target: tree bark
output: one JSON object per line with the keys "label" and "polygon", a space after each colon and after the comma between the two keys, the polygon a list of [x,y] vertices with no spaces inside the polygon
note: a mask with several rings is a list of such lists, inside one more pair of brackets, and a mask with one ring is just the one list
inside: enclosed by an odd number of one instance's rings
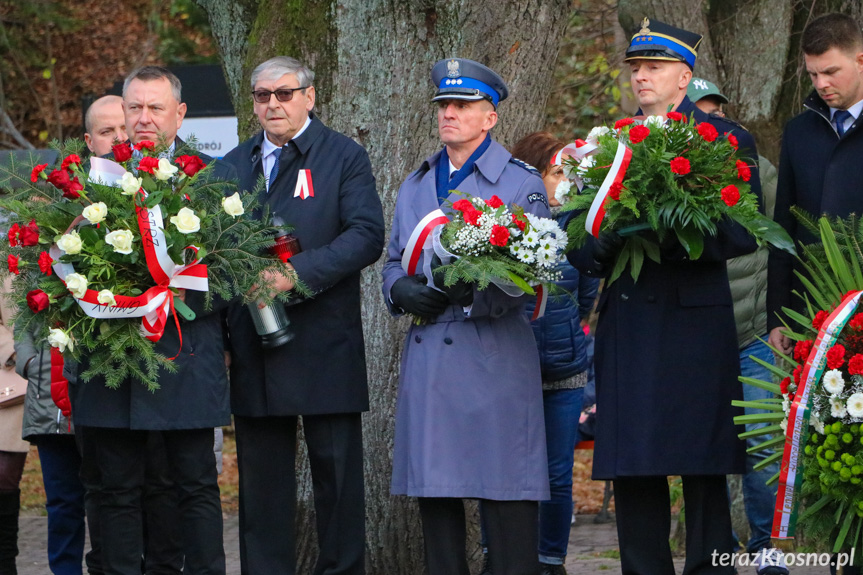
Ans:
{"label": "tree bark", "polygon": [[[340,2],[320,0],[198,0],[207,10],[220,48],[239,119],[241,140],[257,130],[248,93],[251,69],[267,58],[282,54],[296,57],[316,71],[317,111],[325,123],[359,141],[369,152],[388,223],[391,219],[398,188],[405,177],[439,147],[434,109],[429,100],[434,91],[428,76],[433,62],[445,57],[464,57],[483,62],[502,75],[510,87],[510,98],[499,108],[500,120],[493,136],[505,145],[540,127],[558,47],[569,13],[567,0],[344,0]],[[394,321],[387,312],[379,289],[382,260],[362,274],[363,314],[372,409],[364,418],[366,476],[368,573],[422,573],[422,539],[414,503],[407,498],[389,496],[395,407],[399,370],[399,357],[408,320]],[[316,556],[311,486],[305,461],[298,465],[302,479],[299,486],[298,541],[299,572],[309,572]]]}

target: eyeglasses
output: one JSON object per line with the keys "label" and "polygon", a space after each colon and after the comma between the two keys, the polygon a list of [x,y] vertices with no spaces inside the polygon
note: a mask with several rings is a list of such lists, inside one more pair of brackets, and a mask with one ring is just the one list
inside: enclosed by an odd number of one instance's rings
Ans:
{"label": "eyeglasses", "polygon": [[253,98],[255,102],[263,104],[268,103],[272,95],[275,95],[277,100],[280,102],[287,102],[292,100],[294,92],[298,90],[304,90],[310,86],[305,86],[291,89],[281,88],[274,91],[264,90],[256,90],[252,92]]}

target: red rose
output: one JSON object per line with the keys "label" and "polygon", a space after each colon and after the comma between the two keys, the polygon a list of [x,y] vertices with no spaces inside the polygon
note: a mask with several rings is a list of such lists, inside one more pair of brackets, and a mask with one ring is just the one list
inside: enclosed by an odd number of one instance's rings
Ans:
{"label": "red rose", "polygon": [[739,191],[737,187],[733,185],[728,185],[720,191],[722,201],[726,203],[730,207],[735,205],[739,201],[740,195]]}
{"label": "red rose", "polygon": [[49,164],[39,164],[34,167],[31,172],[31,182],[35,183],[40,175],[42,174],[44,170]]}
{"label": "red rose", "polygon": [[81,158],[76,154],[71,154],[62,161],[61,166],[61,170],[66,170],[70,165],[75,164],[80,166],[81,162]]}
{"label": "red rose", "polygon": [[144,140],[134,145],[134,148],[139,151],[142,151],[143,149],[147,149],[151,151],[155,150],[155,143],[152,141]]}
{"label": "red rose", "polygon": [[626,126],[633,124],[635,120],[631,118],[624,118],[619,120],[614,124],[614,128],[618,130]]}
{"label": "red rose", "polygon": [[47,180],[57,188],[62,190],[70,181],[70,176],[66,170],[61,170],[55,169],[48,175]]}
{"label": "red rose", "polygon": [[506,246],[510,236],[510,232],[506,227],[499,225],[494,225],[491,232],[490,239],[490,243],[493,245],[502,247]]}
{"label": "red rose", "polygon": [[515,214],[511,214],[512,220],[515,224],[521,231],[525,230],[527,223],[523,216],[519,217],[519,216]]}
{"label": "red rose", "polygon": [[793,373],[793,379],[796,384],[800,383],[801,376],[802,378],[803,365],[799,365],[794,368]]}
{"label": "red rose", "polygon": [[780,390],[782,395],[787,395],[789,386],[791,383],[791,378],[789,377],[785,377],[780,383]]}
{"label": "red rose", "polygon": [[714,126],[706,122],[703,122],[697,125],[697,130],[704,140],[708,142],[714,142],[718,136],[718,132]]}
{"label": "red rose", "polygon": [[16,255],[9,254],[7,257],[7,261],[8,271],[17,275],[19,274],[18,263],[19,259]]}
{"label": "red rose", "polygon": [[849,364],[848,368],[851,375],[863,375],[863,355],[859,354],[856,354],[849,360]]}
{"label": "red rose", "polygon": [[812,327],[816,330],[820,330],[822,325],[829,315],[828,311],[818,311],[812,321]]}
{"label": "red rose", "polygon": [[154,170],[158,167],[159,159],[151,156],[147,156],[142,158],[138,167],[138,170],[141,171],[146,172],[150,174],[154,174]]}
{"label": "red rose", "polygon": [[609,197],[615,201],[619,201],[621,192],[623,188],[622,183],[618,182],[613,182],[609,188]]}
{"label": "red rose", "polygon": [[827,367],[830,369],[837,369],[844,364],[845,348],[840,344],[836,344],[827,352],[826,357]]}
{"label": "red rose", "polygon": [[114,158],[115,162],[126,162],[131,158],[132,154],[132,149],[129,143],[123,143],[117,144],[112,146],[112,151]]}
{"label": "red rose", "polygon": [[206,166],[199,156],[194,156],[184,155],[175,158],[175,162],[179,165],[185,174],[189,177],[192,177]]}
{"label": "red rose", "polygon": [[732,147],[736,150],[738,149],[739,145],[738,138],[737,140],[736,136],[730,133],[726,133],[727,140]]}
{"label": "red rose", "polygon": [[20,228],[19,224],[15,223],[10,228],[8,232],[8,238],[10,247],[15,247],[19,245],[18,236],[20,232]]}
{"label": "red rose", "polygon": [[77,177],[74,177],[63,189],[63,197],[73,200],[80,197],[80,193],[83,189],[82,185],[79,181]]}
{"label": "red rose", "polygon": [[20,228],[20,233],[19,235],[22,246],[34,246],[38,244],[39,236],[39,230],[34,219],[26,226]]}
{"label": "red rose", "polygon": [[690,163],[688,159],[679,156],[674,158],[670,161],[670,165],[671,171],[675,174],[681,175],[685,175],[689,173],[691,169]]}
{"label": "red rose", "polygon": [[751,177],[751,171],[748,165],[744,162],[740,160],[736,160],[736,166],[738,174],[738,178],[744,181],[748,182]]}
{"label": "red rose", "polygon": [[485,202],[488,206],[494,209],[495,209],[503,205],[503,201],[496,195],[493,195],[490,199]]}
{"label": "red rose", "polygon": [[453,203],[453,209],[464,212],[468,210],[474,209],[472,204],[469,200],[465,199],[461,199]]}
{"label": "red rose", "polygon": [[463,211],[463,217],[466,223],[477,226],[479,225],[478,220],[482,213],[481,211],[472,208],[467,210]]}
{"label": "red rose", "polygon": [[650,129],[643,125],[639,125],[632,127],[629,133],[629,136],[631,143],[636,144],[642,142],[650,133]]}
{"label": "red rose", "polygon": [[682,113],[681,113],[673,111],[667,114],[668,119],[675,121],[682,121],[683,117]]}
{"label": "red rose", "polygon": [[52,266],[53,260],[47,252],[44,251],[40,253],[38,260],[38,264],[40,271],[46,275],[50,276],[52,272]]}
{"label": "red rose", "polygon": [[812,340],[805,340],[796,342],[793,354],[795,360],[799,362],[805,362],[809,355],[814,343]]}
{"label": "red rose", "polygon": [[49,297],[45,292],[39,289],[29,291],[26,297],[27,304],[33,313],[37,313],[49,307]]}

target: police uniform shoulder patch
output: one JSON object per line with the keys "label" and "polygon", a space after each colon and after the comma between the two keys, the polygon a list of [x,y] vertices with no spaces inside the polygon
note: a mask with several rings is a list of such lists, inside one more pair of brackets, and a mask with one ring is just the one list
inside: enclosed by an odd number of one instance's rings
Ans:
{"label": "police uniform shoulder patch", "polygon": [[510,157],[509,161],[523,168],[529,172],[538,176],[542,177],[540,172],[536,168],[525,162],[521,160],[514,157]]}
{"label": "police uniform shoulder patch", "polygon": [[546,208],[549,208],[548,200],[545,193],[539,192],[536,192],[529,194],[527,198],[529,203],[533,203],[538,201],[544,204]]}

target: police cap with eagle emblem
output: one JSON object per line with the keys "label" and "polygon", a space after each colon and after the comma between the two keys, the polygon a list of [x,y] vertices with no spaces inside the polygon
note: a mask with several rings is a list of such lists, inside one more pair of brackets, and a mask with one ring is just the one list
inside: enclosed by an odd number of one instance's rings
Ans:
{"label": "police cap with eagle emblem", "polygon": [[701,35],[678,28],[657,20],[650,20],[646,17],[642,22],[641,29],[633,36],[624,60],[646,59],[684,62],[692,69],[695,64],[698,47],[703,38]]}
{"label": "police cap with eagle emblem", "polygon": [[437,91],[432,101],[451,99],[474,101],[479,100],[487,100],[497,108],[498,104],[508,96],[508,89],[502,77],[492,70],[484,65],[472,60],[460,58],[452,58],[438,61],[432,68],[431,77],[433,84],[437,87]]}

